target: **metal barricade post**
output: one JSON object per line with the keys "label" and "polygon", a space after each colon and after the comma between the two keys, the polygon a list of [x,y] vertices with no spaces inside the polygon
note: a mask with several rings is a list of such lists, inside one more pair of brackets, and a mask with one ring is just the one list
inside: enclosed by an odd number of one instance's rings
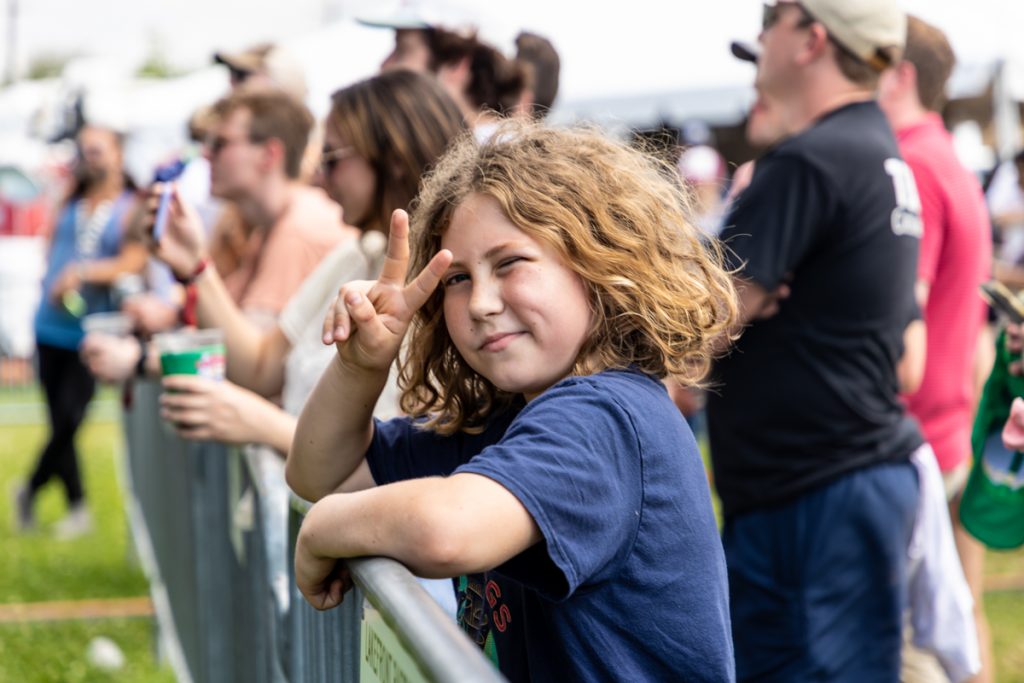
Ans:
{"label": "metal barricade post", "polygon": [[303,515],[310,505],[288,492],[280,459],[267,449],[229,447],[219,443],[192,443],[181,440],[158,416],[159,384],[145,381],[135,385],[133,405],[124,412],[127,453],[127,505],[136,548],[150,580],[163,651],[183,683],[235,681],[276,683],[380,681],[497,682],[505,679],[401,564],[385,557],[348,560],[356,587],[339,608],[321,614],[304,601],[294,584],[292,556]]}
{"label": "metal barricade post", "polygon": [[[504,679],[479,648],[471,642],[452,619],[423,589],[410,571],[395,560],[381,557],[348,559],[348,568],[357,587],[338,609],[349,608],[341,618],[346,632],[360,632],[358,657],[359,665],[358,677],[350,680],[408,681],[427,680],[439,683],[498,683]],[[312,623],[309,617],[317,613],[293,587],[293,598],[296,623],[293,638],[302,638],[302,624]],[[291,547],[293,551],[302,516],[310,506],[308,502],[292,496]]]}

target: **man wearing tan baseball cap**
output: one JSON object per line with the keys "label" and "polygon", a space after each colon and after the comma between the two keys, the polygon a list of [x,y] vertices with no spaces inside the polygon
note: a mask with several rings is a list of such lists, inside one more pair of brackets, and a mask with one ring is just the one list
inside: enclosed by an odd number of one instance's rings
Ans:
{"label": "man wearing tan baseball cap", "polygon": [[756,163],[750,184],[735,197],[721,234],[736,272],[744,328],[734,350],[714,364],[707,407],[714,480],[722,501],[737,677],[741,681],[899,681],[907,553],[920,493],[912,457],[931,456],[916,424],[906,413],[898,391],[911,389],[923,345],[914,298],[915,269],[921,225],[920,204],[910,170],[901,159],[894,136],[875,99],[880,73],[901,59],[907,21],[896,0],[807,0],[766,5],[757,46],[735,45],[733,54],[757,63],[755,112],[762,124],[757,132],[771,146]]}
{"label": "man wearing tan baseball cap", "polygon": [[304,102],[307,92],[307,86],[302,66],[286,48],[272,43],[261,43],[242,50],[233,52],[221,51],[214,54],[213,59],[215,63],[225,65],[229,70],[232,89],[242,85],[275,87],[284,91],[300,102]]}

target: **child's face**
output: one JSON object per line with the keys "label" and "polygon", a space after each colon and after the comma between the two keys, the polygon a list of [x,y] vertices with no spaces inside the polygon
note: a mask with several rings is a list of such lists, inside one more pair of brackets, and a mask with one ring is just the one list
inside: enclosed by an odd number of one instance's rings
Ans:
{"label": "child's face", "polygon": [[442,237],[441,247],[450,250],[455,258],[442,280],[444,291],[444,312],[450,337],[465,362],[501,390],[523,394],[528,401],[570,373],[591,326],[591,311],[584,283],[552,249],[530,237],[509,221],[494,198],[474,193],[456,208],[450,225]]}

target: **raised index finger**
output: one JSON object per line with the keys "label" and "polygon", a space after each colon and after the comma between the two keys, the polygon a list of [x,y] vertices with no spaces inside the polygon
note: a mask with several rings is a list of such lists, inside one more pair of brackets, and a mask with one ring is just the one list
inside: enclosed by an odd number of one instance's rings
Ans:
{"label": "raised index finger", "polygon": [[409,262],[409,223],[408,214],[403,210],[398,209],[393,212],[391,219],[386,256],[378,282],[384,284],[404,286]]}
{"label": "raised index finger", "polygon": [[453,261],[453,255],[449,250],[445,249],[437,253],[427,265],[403,291],[406,303],[411,311],[417,310],[424,305],[437,288],[442,277]]}

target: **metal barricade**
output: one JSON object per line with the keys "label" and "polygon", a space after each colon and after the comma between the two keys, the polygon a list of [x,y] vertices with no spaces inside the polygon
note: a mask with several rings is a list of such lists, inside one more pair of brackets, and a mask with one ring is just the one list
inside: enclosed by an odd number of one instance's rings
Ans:
{"label": "metal barricade", "polygon": [[234,449],[218,443],[183,442],[158,416],[159,384],[144,381],[135,385],[132,403],[125,411],[129,516],[138,553],[149,576],[160,632],[161,648],[181,681],[198,683],[240,681],[263,683],[429,680],[440,681],[503,681],[499,673],[400,563],[384,558],[365,558],[348,561],[357,586],[338,609],[320,613],[307,604],[295,587],[291,560],[299,527],[308,504],[288,493],[280,459],[267,450],[251,447]]}
{"label": "metal barricade", "polygon": [[[216,443],[191,443],[181,440],[158,418],[159,385],[141,382],[135,387],[132,405],[125,412],[130,517],[138,551],[151,582],[164,650],[180,679],[201,682],[239,681],[274,682],[285,680],[277,643],[285,610],[275,597],[274,572],[266,541],[274,535],[261,508],[258,485],[248,461],[257,455]],[[284,549],[286,515],[279,511],[278,548]]]}
{"label": "metal barricade", "polygon": [[[295,681],[356,680],[400,681],[428,680],[440,683],[499,682],[505,680],[456,624],[422,588],[412,574],[397,561],[381,557],[350,559],[347,564],[357,588],[335,611],[319,614],[298,593],[293,580],[291,638],[293,643],[310,643],[294,661]],[[302,516],[310,504],[292,495],[290,523],[290,547],[293,551]],[[345,638],[336,638],[340,631]]]}

